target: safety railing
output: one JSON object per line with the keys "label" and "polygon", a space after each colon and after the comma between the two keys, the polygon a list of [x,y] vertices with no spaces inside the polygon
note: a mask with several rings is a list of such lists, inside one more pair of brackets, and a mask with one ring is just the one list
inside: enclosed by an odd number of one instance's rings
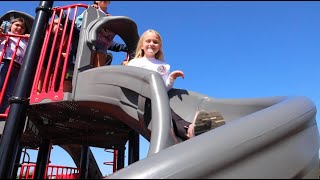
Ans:
{"label": "safety railing", "polygon": [[81,7],[86,9],[89,5],[81,4],[76,4],[67,6],[53,8],[52,16],[49,22],[48,28],[46,30],[43,46],[41,51],[35,76],[31,92],[30,99],[30,104],[38,103],[45,99],[49,99],[52,101],[59,101],[63,100],[64,95],[64,91],[66,79],[66,73],[68,66],[72,60],[70,56],[70,51],[72,47],[73,40],[75,31],[78,31],[75,25],[76,18],[78,14],[78,9]]}
{"label": "safety railing", "polygon": [[7,93],[13,94],[14,87],[18,76],[19,70],[23,60],[23,55],[27,44],[26,43],[29,37],[28,35],[3,34],[0,34],[0,62],[1,66],[0,85],[0,105],[1,109],[0,115],[0,119],[6,119],[9,111],[9,107],[8,98],[10,97],[5,97]]}
{"label": "safety railing", "polygon": [[[80,171],[78,168],[62,166],[52,165],[47,165],[44,179],[79,179],[80,175]],[[18,171],[19,173],[18,179],[34,179],[36,164],[31,163],[29,164],[22,164]]]}

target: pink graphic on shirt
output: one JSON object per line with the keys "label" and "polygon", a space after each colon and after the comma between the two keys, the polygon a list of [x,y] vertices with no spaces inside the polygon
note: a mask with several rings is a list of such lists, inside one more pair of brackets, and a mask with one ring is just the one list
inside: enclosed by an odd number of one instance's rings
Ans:
{"label": "pink graphic on shirt", "polygon": [[161,75],[163,76],[164,75],[167,73],[167,68],[163,65],[159,65],[157,69],[157,72]]}

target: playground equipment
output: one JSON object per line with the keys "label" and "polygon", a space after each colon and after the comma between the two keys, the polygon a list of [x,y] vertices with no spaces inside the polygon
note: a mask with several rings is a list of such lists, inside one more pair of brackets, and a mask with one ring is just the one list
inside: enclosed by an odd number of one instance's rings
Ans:
{"label": "playground equipment", "polygon": [[[21,71],[14,96],[11,100],[11,104],[0,146],[0,178],[11,177],[19,146],[40,147],[36,165],[35,178],[45,178],[50,145],[60,145],[70,154],[80,169],[78,178],[87,178],[98,177],[97,173],[90,173],[90,167],[96,167],[90,157],[90,146],[112,149],[117,151],[116,171],[106,178],[304,178],[319,178],[319,134],[316,121],[316,108],[313,102],[305,97],[270,97],[246,99],[221,99],[182,89],[169,90],[169,99],[160,75],[155,72],[139,68],[116,65],[92,68],[91,58],[95,51],[95,47],[98,42],[97,34],[103,29],[107,28],[119,35],[129,48],[128,59],[132,58],[139,37],[136,24],[127,16],[106,16],[94,7],[88,7],[84,12],[83,23],[79,33],[76,60],[73,68],[72,91],[64,91],[67,81],[65,77],[68,66],[69,54],[62,57],[62,53],[70,51],[76,29],[72,25],[79,5],[53,8],[51,17],[47,14],[53,2],[42,1],[35,20],[27,49],[24,66],[28,70]],[[186,141],[182,141],[173,133],[171,120],[170,107],[184,119],[191,121],[198,110],[215,110],[221,112],[226,121],[225,125]],[[64,28],[60,41],[56,41],[58,34],[53,35],[53,43],[49,44],[52,26],[45,27],[43,22],[53,22],[57,15]],[[145,159],[139,161],[139,134],[146,138],[150,143],[148,155]],[[129,142],[128,167],[124,167],[124,152],[126,142]],[[58,51],[50,51],[50,47],[58,46]],[[68,40],[67,46],[63,48],[63,40]],[[40,29],[47,29],[44,37]],[[38,67],[32,75],[31,67]],[[24,102],[27,93],[30,101]]]}

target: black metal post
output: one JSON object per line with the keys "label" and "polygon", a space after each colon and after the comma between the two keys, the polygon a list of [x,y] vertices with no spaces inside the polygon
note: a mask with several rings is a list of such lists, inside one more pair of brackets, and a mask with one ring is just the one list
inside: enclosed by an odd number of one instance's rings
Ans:
{"label": "black metal post", "polygon": [[88,178],[88,174],[89,160],[89,146],[87,145],[82,145],[81,147],[81,151],[80,168],[80,179],[86,179]]}
{"label": "black metal post", "polygon": [[42,141],[40,145],[38,154],[37,159],[35,172],[34,179],[48,179],[46,178],[45,177],[46,167],[48,163],[49,157],[50,153],[49,155],[51,145],[50,144],[50,140],[48,139],[42,139]]}
{"label": "black metal post", "polygon": [[0,179],[7,179],[11,177],[19,146],[21,137],[26,119],[26,109],[28,105],[28,97],[27,97],[30,93],[33,79],[35,74],[36,63],[40,55],[40,51],[43,43],[46,26],[50,17],[50,11],[53,5],[53,1],[41,1],[38,8],[36,10],[37,13],[30,36],[28,45],[25,54],[23,63],[20,69],[19,76],[17,82],[16,88],[10,102],[10,109],[4,130],[0,146]]}
{"label": "black metal post", "polygon": [[129,133],[128,156],[128,163],[129,165],[139,160],[139,133],[138,133],[133,130]]}
{"label": "black metal post", "polygon": [[20,161],[22,153],[23,148],[20,146],[18,150],[17,156],[16,159],[14,166],[13,172],[11,176],[11,179],[16,179],[17,177],[18,170],[20,165]]}
{"label": "black metal post", "polygon": [[118,149],[117,164],[117,170],[121,170],[120,169],[124,168],[125,158],[125,150],[123,149],[119,150]]}

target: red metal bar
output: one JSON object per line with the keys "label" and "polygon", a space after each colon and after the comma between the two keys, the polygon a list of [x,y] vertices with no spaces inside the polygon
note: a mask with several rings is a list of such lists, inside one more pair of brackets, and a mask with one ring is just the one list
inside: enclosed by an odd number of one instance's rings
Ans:
{"label": "red metal bar", "polygon": [[113,149],[115,150],[111,151],[110,151],[106,149],[105,149],[106,152],[113,153],[113,161],[109,161],[102,163],[105,165],[109,165],[113,167],[113,173],[117,171],[117,162],[118,150]]}
{"label": "red metal bar", "polygon": [[23,166],[21,166],[20,169],[19,179],[22,179],[22,177],[24,170],[25,167]]}
{"label": "red metal bar", "polygon": [[113,168],[113,172],[116,172],[117,170],[117,162],[118,150],[114,150],[113,155],[114,155],[113,158],[113,163],[114,161]]}
{"label": "red metal bar", "polygon": [[[0,64],[3,60],[3,59],[6,49],[7,48],[10,36],[6,35],[5,34],[6,40],[3,50],[2,51],[2,52],[0,60]],[[2,104],[3,98],[7,84],[6,86],[6,83],[4,83],[1,90],[0,97],[0,105]],[[7,77],[8,75],[9,74],[11,73],[7,73]],[[1,35],[0,37],[3,36],[5,35]]]}

